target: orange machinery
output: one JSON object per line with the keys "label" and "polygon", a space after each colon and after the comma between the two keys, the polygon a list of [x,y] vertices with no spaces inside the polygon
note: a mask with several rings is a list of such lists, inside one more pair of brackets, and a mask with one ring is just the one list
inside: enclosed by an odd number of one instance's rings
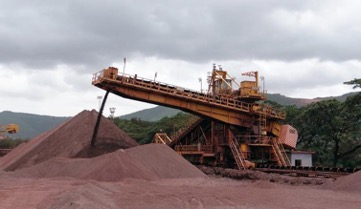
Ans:
{"label": "orange machinery", "polygon": [[6,125],[0,125],[0,132],[2,133],[6,132],[11,134],[16,133],[19,131],[19,126],[16,124],[10,124]]}
{"label": "orange machinery", "polygon": [[19,126],[16,124],[10,124],[6,125],[0,125],[0,138],[2,133],[6,133],[13,134],[18,132],[19,130]]}
{"label": "orange machinery", "polygon": [[[240,169],[246,169],[251,161],[266,163],[271,163],[288,166],[289,162],[279,138],[281,127],[279,121],[285,119],[285,112],[274,109],[263,102],[266,98],[265,92],[260,90],[258,79],[258,72],[248,72],[241,75],[254,77],[254,80],[246,80],[239,84],[220,67],[218,68],[214,65],[211,74],[208,78],[208,92],[204,93],[177,86],[139,77],[139,76],[119,73],[117,68],[110,67],[94,74],[92,84],[106,91],[122,97],[178,109],[196,115],[200,118],[192,123],[180,133],[168,140],[167,144],[193,163],[232,167],[236,166]],[[238,88],[234,89],[235,84]]]}

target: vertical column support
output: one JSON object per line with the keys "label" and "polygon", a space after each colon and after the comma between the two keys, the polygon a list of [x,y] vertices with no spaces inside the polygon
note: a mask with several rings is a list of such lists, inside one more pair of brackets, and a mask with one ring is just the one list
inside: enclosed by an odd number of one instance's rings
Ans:
{"label": "vertical column support", "polygon": [[93,135],[91,141],[91,146],[93,146],[94,148],[96,141],[97,134],[98,132],[99,126],[101,119],[103,110],[109,93],[109,90],[107,90],[105,94],[104,98],[102,102],[102,104],[99,111],[97,119],[94,130]]}

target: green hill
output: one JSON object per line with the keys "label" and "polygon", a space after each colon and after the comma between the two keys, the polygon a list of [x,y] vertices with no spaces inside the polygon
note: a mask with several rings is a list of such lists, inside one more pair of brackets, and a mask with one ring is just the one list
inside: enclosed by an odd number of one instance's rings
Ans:
{"label": "green hill", "polygon": [[20,129],[19,133],[9,135],[7,134],[3,134],[9,136],[14,139],[16,138],[29,139],[51,129],[55,127],[69,118],[70,117],[61,117],[49,116],[39,115],[24,113],[17,113],[9,111],[0,112],[0,124],[4,125],[13,123],[19,125]]}
{"label": "green hill", "polygon": [[170,117],[175,115],[180,112],[182,112],[179,110],[161,106],[157,106],[157,107],[152,108],[139,111],[129,114],[121,116],[120,118],[123,119],[127,119],[138,118],[145,121],[157,121],[165,117]]}
{"label": "green hill", "polygon": [[269,100],[274,101],[284,106],[290,105],[294,105],[299,107],[307,105],[312,103],[315,102],[332,99],[335,99],[343,102],[344,101],[345,101],[348,96],[354,95],[359,92],[351,92],[353,93],[348,93],[340,96],[332,97],[319,97],[311,99],[297,98],[286,97],[286,96],[279,94],[267,94],[268,101]]}

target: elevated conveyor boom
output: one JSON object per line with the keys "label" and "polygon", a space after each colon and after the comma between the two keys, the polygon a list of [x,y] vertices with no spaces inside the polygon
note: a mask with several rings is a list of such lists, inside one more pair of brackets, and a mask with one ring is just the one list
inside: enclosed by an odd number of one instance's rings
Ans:
{"label": "elevated conveyor boom", "polygon": [[279,119],[284,119],[284,113],[275,111],[270,108],[264,108],[256,103],[247,103],[230,97],[214,96],[211,94],[206,94],[167,84],[148,79],[141,78],[136,75],[118,74],[118,68],[110,67],[97,73],[93,77],[92,84],[104,90],[126,98],[179,109],[190,113],[209,118],[229,124],[239,126],[248,127],[252,126],[261,109],[263,113],[266,113],[267,118],[276,120]]}

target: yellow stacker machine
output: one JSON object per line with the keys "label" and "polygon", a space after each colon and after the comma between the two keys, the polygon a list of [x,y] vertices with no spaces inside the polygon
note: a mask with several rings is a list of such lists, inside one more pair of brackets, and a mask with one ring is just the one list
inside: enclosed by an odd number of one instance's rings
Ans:
{"label": "yellow stacker machine", "polygon": [[5,133],[13,134],[18,132],[19,130],[19,126],[16,124],[8,124],[6,125],[0,125],[0,134]]}
{"label": "yellow stacker machine", "polygon": [[[0,123],[0,140],[6,139],[6,137],[2,135],[4,134],[2,133],[14,134],[18,132],[19,130],[19,126],[17,124],[13,124],[1,125]],[[12,150],[10,149],[8,149],[0,148],[0,157],[1,157],[5,155]]]}
{"label": "yellow stacker machine", "polygon": [[193,163],[227,167],[236,167],[241,170],[254,166],[254,163],[264,163],[285,166],[291,165],[279,138],[282,127],[279,122],[285,119],[285,112],[277,110],[264,103],[266,99],[265,90],[259,88],[259,77],[257,71],[247,72],[241,75],[251,77],[251,80],[247,80],[237,83],[223,68],[214,66],[208,80],[208,91],[204,93],[177,86],[139,77],[140,76],[120,73],[117,68],[110,67],[93,75],[92,84],[106,91],[106,95],[110,92],[119,96],[131,99],[169,107],[178,109],[199,116],[176,134],[170,137],[159,134],[155,136],[154,142],[166,144],[171,147],[178,153]]}

